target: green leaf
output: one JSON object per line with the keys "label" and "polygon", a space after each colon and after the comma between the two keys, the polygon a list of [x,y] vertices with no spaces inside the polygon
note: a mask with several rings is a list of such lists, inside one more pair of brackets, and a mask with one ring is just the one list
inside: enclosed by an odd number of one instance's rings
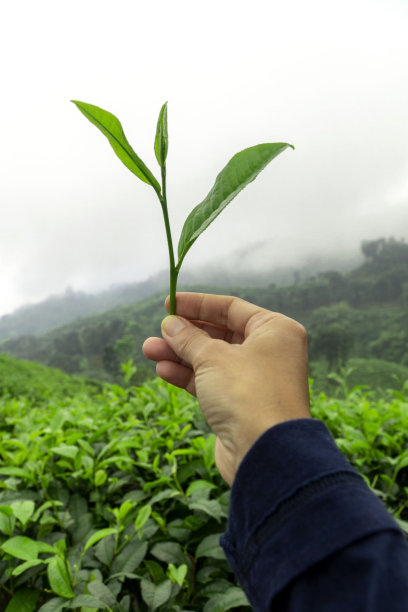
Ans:
{"label": "green leaf", "polygon": [[192,482],[191,483],[188,487],[186,493],[187,496],[190,496],[194,494],[197,490],[204,489],[214,489],[218,488],[212,483],[208,481],[200,479],[197,480]]}
{"label": "green leaf", "polygon": [[168,573],[169,577],[173,583],[177,583],[181,588],[182,586],[187,573],[188,569],[187,565],[183,564],[176,568],[173,564],[169,564],[168,569]]}
{"label": "green leaf", "polygon": [[63,560],[60,557],[56,556],[49,561],[47,571],[48,578],[51,588],[56,594],[66,598],[72,598],[75,596],[71,586],[71,583],[67,568]]}
{"label": "green leaf", "polygon": [[99,541],[97,545],[95,546],[94,553],[97,559],[107,566],[109,567],[112,562],[114,556],[115,550],[115,539],[113,535],[112,536],[108,536]]}
{"label": "green leaf", "polygon": [[217,500],[208,500],[202,499],[193,502],[189,504],[189,508],[205,512],[207,514],[211,517],[216,519],[219,523],[222,518],[228,515]]}
{"label": "green leaf", "polygon": [[131,602],[130,595],[125,595],[120,601],[119,603],[121,611],[122,612],[131,612],[130,608],[131,604]]}
{"label": "green leaf", "polygon": [[69,604],[69,608],[72,609],[82,607],[87,607],[98,610],[102,609],[107,611],[110,607],[104,602],[98,598],[96,598],[90,595],[82,594],[75,597]]}
{"label": "green leaf", "polygon": [[6,608],[5,612],[32,612],[36,609],[36,605],[40,592],[36,590],[28,588],[22,588],[14,593],[13,597]]}
{"label": "green leaf", "polygon": [[32,518],[33,522],[38,522],[38,520],[40,516],[46,509],[51,508],[55,508],[59,506],[63,506],[62,502],[58,500],[54,500],[52,501],[48,501],[42,504],[34,513]]}
{"label": "green leaf", "polygon": [[32,516],[35,509],[35,505],[33,501],[29,500],[20,500],[12,503],[11,505],[14,514],[24,527],[25,527],[27,523]]}
{"label": "green leaf", "polygon": [[102,539],[110,535],[116,534],[117,532],[117,528],[104,528],[94,533],[87,541],[84,548],[84,553],[92,546],[96,543],[100,541]]}
{"label": "green leaf", "polygon": [[165,499],[168,499],[177,496],[181,496],[180,492],[174,489],[167,488],[154,495],[150,500],[150,504],[152,505],[156,503]]}
{"label": "green leaf", "polygon": [[152,508],[150,504],[145,504],[147,505],[142,506],[137,515],[135,522],[135,528],[137,531],[143,527],[143,526],[149,518],[152,512]]}
{"label": "green leaf", "polygon": [[6,553],[10,555],[26,561],[37,559],[38,555],[38,549],[35,541],[27,537],[23,536],[17,536],[6,541],[0,546]]}
{"label": "green leaf", "polygon": [[211,433],[205,441],[203,450],[203,454],[204,464],[207,470],[210,471],[211,467],[215,464],[215,448],[216,436]]}
{"label": "green leaf", "polygon": [[144,182],[151,185],[157,193],[160,193],[160,185],[154,177],[152,173],[134,151],[127,140],[120,122],[113,114],[96,106],[83,102],[72,100],[72,101],[88,120],[96,126],[107,138],[113,149],[119,158],[129,170]]}
{"label": "green leaf", "polygon": [[109,610],[109,606],[104,602],[98,598],[85,594],[81,594],[83,595],[79,595],[72,600],[69,605],[69,608],[72,609],[80,607],[87,607],[98,610],[102,609],[105,610]]}
{"label": "green leaf", "polygon": [[53,447],[49,450],[56,454],[67,458],[74,459],[79,451],[79,447],[73,446],[63,444],[57,447]]}
{"label": "green leaf", "polygon": [[164,542],[160,542],[155,544],[150,551],[152,555],[159,559],[161,561],[168,563],[172,563],[175,565],[180,565],[187,562],[188,558],[181,548],[180,544],[170,541],[166,541]]}
{"label": "green leaf", "polygon": [[204,607],[203,612],[222,612],[241,606],[249,606],[248,600],[244,592],[240,587],[232,586],[222,594],[218,594],[207,602]]}
{"label": "green leaf", "polygon": [[50,600],[43,605],[39,608],[38,612],[61,612],[66,608],[67,604],[68,603],[66,599],[58,597],[59,598],[54,598]]}
{"label": "green leaf", "polygon": [[136,505],[136,502],[130,500],[126,500],[126,501],[122,503],[119,509],[118,514],[118,519],[121,523],[122,522],[131,509]]}
{"label": "green leaf", "polygon": [[112,592],[105,584],[98,580],[93,580],[88,584],[88,588],[89,592],[97,598],[100,599],[110,607],[108,608],[115,608],[118,602],[117,602],[116,598]]}
{"label": "green leaf", "polygon": [[148,606],[150,610],[154,611],[169,600],[171,596],[172,588],[172,584],[170,580],[167,580],[157,585],[146,579],[141,579],[141,590],[143,599]]}
{"label": "green leaf", "polygon": [[[38,541],[35,542],[37,549],[38,553],[46,553],[57,554],[60,546],[64,545],[65,547],[65,541],[63,540],[59,540],[61,541],[56,542],[55,546],[52,546],[46,542]],[[62,543],[64,544],[60,544],[60,542]]]}
{"label": "green leaf", "polygon": [[27,470],[22,468],[10,466],[11,467],[0,467],[0,475],[13,476],[24,478],[30,480],[33,478],[33,474],[32,474]]}
{"label": "green leaf", "polygon": [[107,478],[107,474],[105,470],[100,469],[96,471],[94,481],[95,487],[98,487],[102,485],[106,482]]}
{"label": "green leaf", "polygon": [[75,493],[69,498],[69,505],[68,509],[75,523],[80,523],[81,519],[88,511],[88,505],[87,500],[80,495]]}
{"label": "green leaf", "polygon": [[204,597],[208,599],[212,597],[216,594],[222,594],[232,585],[229,581],[223,578],[219,578],[211,581],[206,585],[200,588],[197,594],[200,598]]}
{"label": "green leaf", "polygon": [[10,506],[0,506],[0,531],[11,537],[13,533],[15,525],[16,519]]}
{"label": "green leaf", "polygon": [[395,471],[397,472],[403,468],[408,466],[408,454],[406,453],[404,453],[399,459],[397,463]]}
{"label": "green leaf", "polygon": [[31,559],[33,560],[26,561],[22,564],[18,565],[12,572],[12,575],[17,576],[21,574],[28,569],[35,566],[45,563],[45,561],[37,559]]}
{"label": "green leaf", "polygon": [[213,187],[203,201],[193,209],[185,221],[181,234],[178,246],[178,254],[179,260],[177,265],[178,269],[186,254],[200,234],[208,227],[237,194],[256,178],[261,171],[267,166],[269,162],[291,145],[284,143],[267,143],[254,146],[237,153],[217,176]]}
{"label": "green leaf", "polygon": [[133,573],[143,560],[147,552],[148,546],[147,542],[142,542],[137,540],[133,540],[128,543],[114,560],[111,567],[110,574],[111,576],[117,573]]}
{"label": "green leaf", "polygon": [[160,111],[157,127],[154,147],[156,158],[160,166],[163,167],[165,164],[166,159],[168,150],[168,139],[167,116],[167,101],[162,107]]}
{"label": "green leaf", "polygon": [[162,567],[158,562],[151,560],[144,560],[144,564],[147,568],[154,583],[158,583],[164,581],[166,577],[165,573]]}
{"label": "green leaf", "polygon": [[225,559],[225,555],[219,543],[219,541],[221,534],[219,533],[217,534],[212,534],[206,537],[201,541],[196,550],[195,557],[197,558],[204,557],[208,557],[218,559]]}

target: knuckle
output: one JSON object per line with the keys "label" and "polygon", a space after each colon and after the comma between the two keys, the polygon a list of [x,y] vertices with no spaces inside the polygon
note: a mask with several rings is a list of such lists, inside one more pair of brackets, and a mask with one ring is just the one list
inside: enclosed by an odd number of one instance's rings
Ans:
{"label": "knuckle", "polygon": [[297,321],[293,319],[288,319],[289,325],[289,330],[293,337],[298,340],[303,344],[307,344],[307,331],[305,327],[300,323]]}

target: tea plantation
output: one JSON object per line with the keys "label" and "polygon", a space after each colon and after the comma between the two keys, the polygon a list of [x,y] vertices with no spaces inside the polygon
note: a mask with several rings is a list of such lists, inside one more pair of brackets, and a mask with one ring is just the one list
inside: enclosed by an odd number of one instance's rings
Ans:
{"label": "tea plantation", "polygon": [[[158,380],[146,382],[144,386],[123,388],[115,384],[97,388],[65,380],[65,394],[58,393],[54,370],[45,368],[30,378],[22,374],[19,386],[17,369],[11,386],[2,385],[0,393],[0,609],[9,612],[106,611],[117,612],[152,611],[217,611],[250,609],[244,593],[236,583],[219,545],[219,535],[225,530],[228,510],[229,490],[218,473],[213,460],[214,439],[191,396]],[[323,394],[312,394],[312,415],[325,421],[341,449],[404,528],[408,528],[408,382],[401,390],[376,394],[362,387],[349,390],[340,378],[338,397],[330,398]],[[48,387],[42,397],[32,389]],[[21,364],[22,372],[30,366]],[[5,377],[0,368],[2,384]]]}

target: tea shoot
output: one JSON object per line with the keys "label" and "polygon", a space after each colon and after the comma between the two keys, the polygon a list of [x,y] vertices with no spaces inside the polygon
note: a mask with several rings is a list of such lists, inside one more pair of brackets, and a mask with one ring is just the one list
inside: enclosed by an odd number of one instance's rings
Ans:
{"label": "tea shoot", "polygon": [[169,253],[170,275],[170,301],[169,314],[175,314],[177,281],[181,266],[187,253],[196,240],[232,200],[241,191],[276,157],[288,147],[295,148],[288,143],[265,143],[247,148],[234,155],[218,175],[212,188],[204,200],[195,207],[188,216],[183,226],[178,245],[178,260],[176,265],[168,211],[166,184],[166,162],[168,147],[167,101],[161,108],[158,120],[154,144],[154,152],[161,170],[161,185],[139,156],[135,152],[127,140],[120,121],[112,113],[90,104],[74,100],[72,101],[88,120],[92,123],[105,135],[116,154],[126,167],[142,181],[151,186],[156,193],[162,209]]}

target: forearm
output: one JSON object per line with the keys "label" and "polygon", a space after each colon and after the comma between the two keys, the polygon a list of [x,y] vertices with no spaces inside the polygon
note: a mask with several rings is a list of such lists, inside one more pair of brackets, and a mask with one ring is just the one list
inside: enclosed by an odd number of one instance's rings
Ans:
{"label": "forearm", "polygon": [[[327,610],[382,610],[386,608],[361,607],[365,597],[382,590],[396,592],[395,598],[405,597],[402,609],[408,609],[408,572],[405,580],[398,568],[408,566],[408,549],[403,534],[385,508],[341,454],[323,423],[315,420],[302,419],[277,425],[266,432],[251,449],[240,466],[232,489],[228,529],[220,540],[229,561],[255,610],[283,610],[287,612],[300,609]],[[379,572],[384,565],[390,564],[394,571]],[[354,608],[344,604],[348,598],[356,603]],[[313,606],[306,605],[307,600],[314,601]],[[378,557],[378,551],[387,558]],[[356,582],[364,587],[357,589]],[[346,579],[351,572],[353,579]]]}

